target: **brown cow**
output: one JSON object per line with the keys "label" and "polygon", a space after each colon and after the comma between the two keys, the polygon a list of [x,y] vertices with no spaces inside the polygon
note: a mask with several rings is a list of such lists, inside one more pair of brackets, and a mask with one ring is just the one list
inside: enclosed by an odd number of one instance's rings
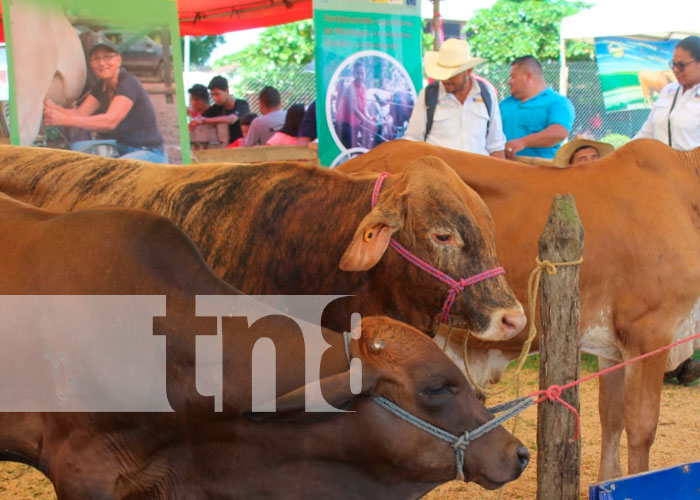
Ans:
{"label": "brown cow", "polygon": [[[493,222],[484,202],[441,161],[426,159],[408,167],[406,172],[386,179],[376,207],[371,211],[370,202],[377,175],[355,177],[298,163],[270,163],[255,165],[206,164],[188,167],[162,166],[133,161],[120,161],[64,151],[0,145],[0,191],[43,208],[69,211],[105,204],[148,209],[170,218],[193,239],[216,274],[248,294],[273,294],[356,295],[353,299],[337,300],[327,308],[324,324],[337,331],[348,331],[350,314],[356,311],[365,315],[383,314],[406,322],[427,333],[434,328],[449,287],[406,261],[393,250],[384,255],[391,235],[415,254],[457,280],[497,267]],[[512,337],[524,327],[525,317],[503,275],[468,287],[458,296],[451,317],[484,339],[501,340]]]}
{"label": "brown cow", "polygon": [[[314,414],[295,411],[294,403],[306,378],[298,325],[283,316],[268,316],[245,331],[224,331],[224,371],[235,386],[224,394],[224,413],[215,413],[207,398],[194,393],[194,332],[202,332],[202,319],[185,312],[197,295],[229,295],[239,293],[211,273],[192,242],[168,220],[140,210],[96,209],[58,215],[21,204],[0,194],[0,302],[8,295],[154,294],[167,296],[170,321],[167,343],[177,355],[167,396],[177,413],[0,413],[0,460],[17,460],[40,468],[52,481],[59,500],[160,498],[167,499],[200,498],[416,498],[455,476],[455,453],[450,445],[393,416],[368,396],[385,396],[417,416],[456,435],[479,426],[491,418],[457,369],[431,340],[409,326],[384,317],[363,318],[361,339],[351,341],[350,353],[363,361],[362,393],[356,396],[350,392],[348,364],[341,335],[326,335],[331,347],[323,354],[320,383],[326,400],[353,412]],[[518,477],[528,462],[527,449],[501,426],[471,442],[466,450],[463,470],[465,478],[491,489]],[[277,392],[283,413],[248,415],[251,402],[251,351],[261,337],[272,338],[277,348]],[[46,325],[21,332],[22,336],[44,336]]]}
{"label": "brown cow", "polygon": [[[700,150],[679,153],[656,141],[640,140],[632,142],[602,159],[570,169],[534,167],[441,148],[417,142],[397,141],[383,145],[341,166],[344,171],[368,170],[400,172],[408,159],[428,155],[440,157],[484,198],[496,221],[498,252],[518,297],[525,301],[527,276],[534,266],[538,239],[541,234],[554,194],[573,193],[585,233],[585,248],[580,278],[582,350],[598,355],[601,368],[670,343],[676,335],[687,336],[700,330],[700,258],[700,215],[698,211],[700,166]],[[599,406],[602,427],[601,480],[622,475],[619,457],[619,445],[622,431],[626,428],[629,451],[629,473],[648,470],[649,453],[658,421],[661,386],[667,355],[662,354],[605,376],[600,381]],[[507,343],[487,344],[471,351],[478,358],[474,369],[481,372],[481,383],[499,378],[505,362],[514,357],[524,338],[522,334]],[[487,360],[502,362],[492,372],[486,368]],[[687,344],[685,353],[675,357],[675,365],[689,356]]]}
{"label": "brown cow", "polygon": [[675,75],[672,70],[667,69],[663,70],[640,70],[638,73],[639,82],[645,103],[650,107],[652,107],[654,103],[654,97],[657,95],[669,84],[676,81]]}

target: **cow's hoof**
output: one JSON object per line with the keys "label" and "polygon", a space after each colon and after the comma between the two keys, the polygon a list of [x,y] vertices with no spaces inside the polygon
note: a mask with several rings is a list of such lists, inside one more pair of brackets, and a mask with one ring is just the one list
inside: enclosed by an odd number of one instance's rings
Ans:
{"label": "cow's hoof", "polygon": [[666,383],[672,383],[674,379],[676,379],[680,374],[682,372],[685,365],[689,360],[689,359],[682,363],[675,369],[673,371],[667,372],[664,375],[664,379],[662,380]]}
{"label": "cow's hoof", "polygon": [[694,382],[700,378],[700,359],[687,359],[682,365],[682,371],[677,376],[678,382],[686,385],[690,384]]}

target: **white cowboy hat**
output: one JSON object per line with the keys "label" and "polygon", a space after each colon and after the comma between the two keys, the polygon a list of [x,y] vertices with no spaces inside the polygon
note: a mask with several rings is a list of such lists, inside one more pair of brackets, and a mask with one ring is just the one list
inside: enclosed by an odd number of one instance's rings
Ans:
{"label": "white cowboy hat", "polygon": [[471,57],[471,53],[469,45],[465,40],[450,38],[444,42],[439,51],[440,52],[430,51],[426,52],[424,60],[425,67],[425,71],[428,77],[441,81],[446,80],[457,74],[472,68],[486,61],[486,59],[477,57]]}
{"label": "white cowboy hat", "polygon": [[566,167],[570,166],[569,161],[574,153],[579,149],[586,147],[590,147],[596,149],[601,158],[613,152],[615,148],[611,144],[587,139],[577,136],[577,137],[563,145],[558,149],[552,161],[555,166],[560,167]]}

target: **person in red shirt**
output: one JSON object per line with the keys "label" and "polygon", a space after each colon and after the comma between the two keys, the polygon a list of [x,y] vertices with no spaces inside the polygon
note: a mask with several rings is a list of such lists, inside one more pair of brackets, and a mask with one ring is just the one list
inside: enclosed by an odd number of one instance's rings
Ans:
{"label": "person in red shirt", "polygon": [[367,115],[366,104],[365,68],[361,62],[357,61],[353,66],[353,82],[345,88],[342,98],[339,99],[336,117],[336,125],[340,140],[344,147],[348,149],[356,147],[360,144],[359,136],[368,134],[373,122],[371,118]]}

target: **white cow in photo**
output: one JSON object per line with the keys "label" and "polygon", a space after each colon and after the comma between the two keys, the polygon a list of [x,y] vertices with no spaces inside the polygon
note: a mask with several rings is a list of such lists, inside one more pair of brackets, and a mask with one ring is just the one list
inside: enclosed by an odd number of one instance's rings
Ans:
{"label": "white cow in photo", "polygon": [[21,145],[31,145],[36,138],[41,125],[43,112],[43,102],[48,99],[63,106],[71,107],[79,97],[84,87],[87,71],[84,54],[78,33],[61,11],[41,8],[24,0],[12,0],[10,4],[11,36],[11,47],[13,59],[20,141]]}

